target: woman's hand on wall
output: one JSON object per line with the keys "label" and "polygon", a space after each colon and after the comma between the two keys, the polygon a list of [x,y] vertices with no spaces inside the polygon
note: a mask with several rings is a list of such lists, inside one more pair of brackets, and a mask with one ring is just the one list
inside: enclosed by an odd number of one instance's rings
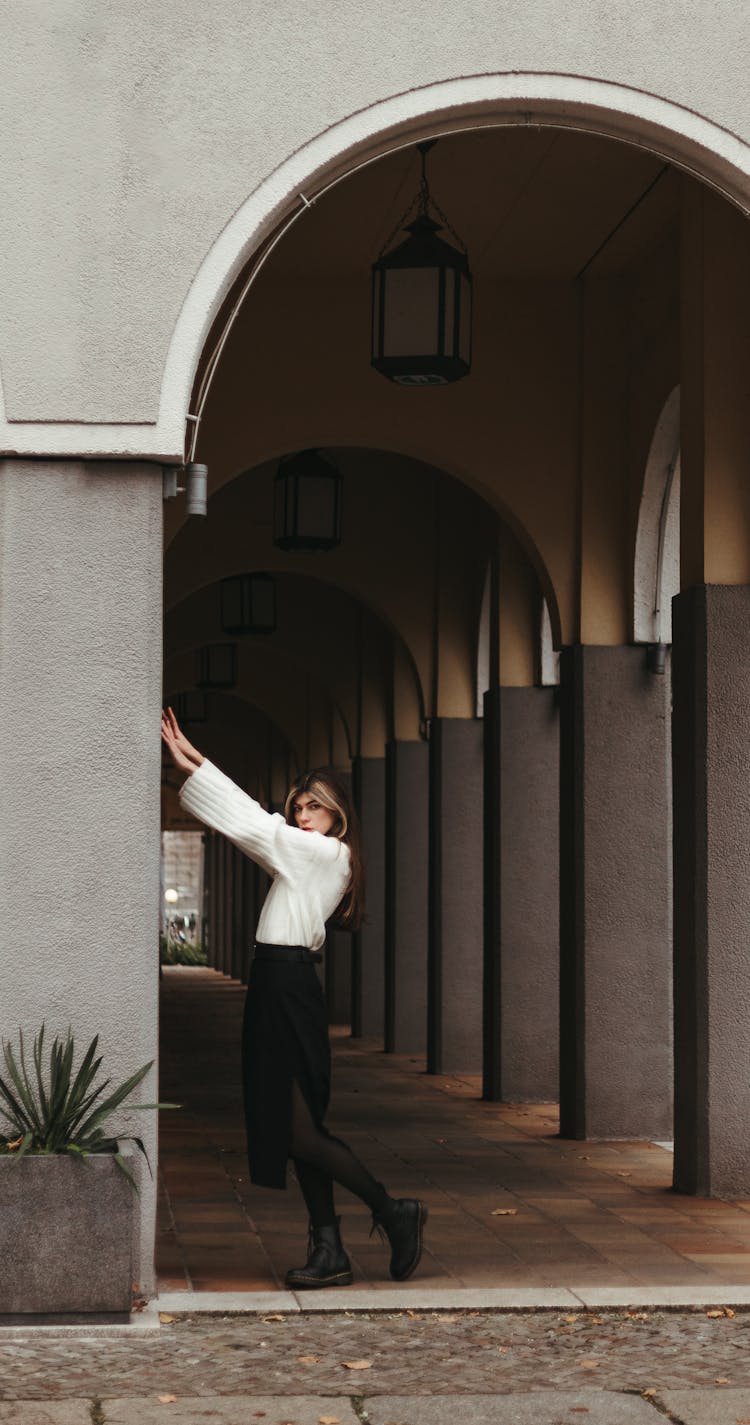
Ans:
{"label": "woman's hand on wall", "polygon": [[173,711],[170,707],[162,711],[161,734],[164,742],[176,767],[190,776],[205,760],[203,756],[188,740],[180,728]]}

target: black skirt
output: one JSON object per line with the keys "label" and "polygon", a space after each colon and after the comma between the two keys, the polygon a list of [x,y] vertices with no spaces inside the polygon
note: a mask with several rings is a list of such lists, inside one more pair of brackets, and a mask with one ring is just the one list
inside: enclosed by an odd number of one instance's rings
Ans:
{"label": "black skirt", "polygon": [[243,1021],[242,1046],[244,1099],[250,1178],[255,1185],[285,1189],[290,1140],[292,1085],[296,1081],[316,1123],[321,1127],[330,1099],[330,1051],[327,1010],[323,990],[313,963],[273,957],[252,960]]}

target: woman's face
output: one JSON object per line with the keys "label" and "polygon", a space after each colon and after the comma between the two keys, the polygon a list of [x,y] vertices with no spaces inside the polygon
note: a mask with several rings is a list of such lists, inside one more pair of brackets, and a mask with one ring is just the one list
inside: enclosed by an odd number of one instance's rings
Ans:
{"label": "woman's face", "polygon": [[293,805],[293,811],[295,823],[302,831],[316,831],[324,835],[328,834],[334,823],[335,818],[333,813],[322,805],[312,794],[303,792],[296,796]]}

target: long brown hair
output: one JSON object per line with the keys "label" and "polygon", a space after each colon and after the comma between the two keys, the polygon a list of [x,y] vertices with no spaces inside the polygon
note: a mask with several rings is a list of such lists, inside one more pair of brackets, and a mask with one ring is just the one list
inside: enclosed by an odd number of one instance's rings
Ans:
{"label": "long brown hair", "polygon": [[362,858],[359,822],[347,789],[331,767],[321,767],[310,770],[297,779],[287,796],[284,812],[287,823],[295,826],[294,804],[297,797],[304,793],[315,797],[321,805],[333,814],[334,820],[328,835],[335,836],[349,847],[350,859],[350,878],[344,895],[331,919],[341,929],[353,931],[359,929],[364,911],[364,870]]}

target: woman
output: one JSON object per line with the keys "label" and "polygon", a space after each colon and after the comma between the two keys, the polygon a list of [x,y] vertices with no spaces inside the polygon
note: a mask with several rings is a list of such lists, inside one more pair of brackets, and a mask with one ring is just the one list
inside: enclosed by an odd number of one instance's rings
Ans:
{"label": "woman", "polygon": [[326,922],[333,917],[345,928],[356,928],[362,903],[363,879],[356,822],[345,790],[328,768],[309,772],[289,791],[284,816],[268,813],[189,743],[170,708],[162,716],[162,737],[177,768],[187,775],[180,792],[181,805],[211,828],[222,833],[274,878],[259,919],[243,1025],[243,1078],[251,1181],[261,1186],[286,1188],[286,1163],[291,1157],[309,1215],[308,1261],[287,1273],[286,1286],[299,1289],[351,1284],[351,1264],[342,1243],[334,1205],[333,1182],[337,1182],[361,1198],[371,1210],[374,1224],[391,1246],[390,1275],[397,1280],[408,1279],[420,1260],[427,1209],[418,1199],[393,1199],[344,1143],[323,1126],[330,1092],[330,1050],[324,997],[314,965],[322,959]]}

